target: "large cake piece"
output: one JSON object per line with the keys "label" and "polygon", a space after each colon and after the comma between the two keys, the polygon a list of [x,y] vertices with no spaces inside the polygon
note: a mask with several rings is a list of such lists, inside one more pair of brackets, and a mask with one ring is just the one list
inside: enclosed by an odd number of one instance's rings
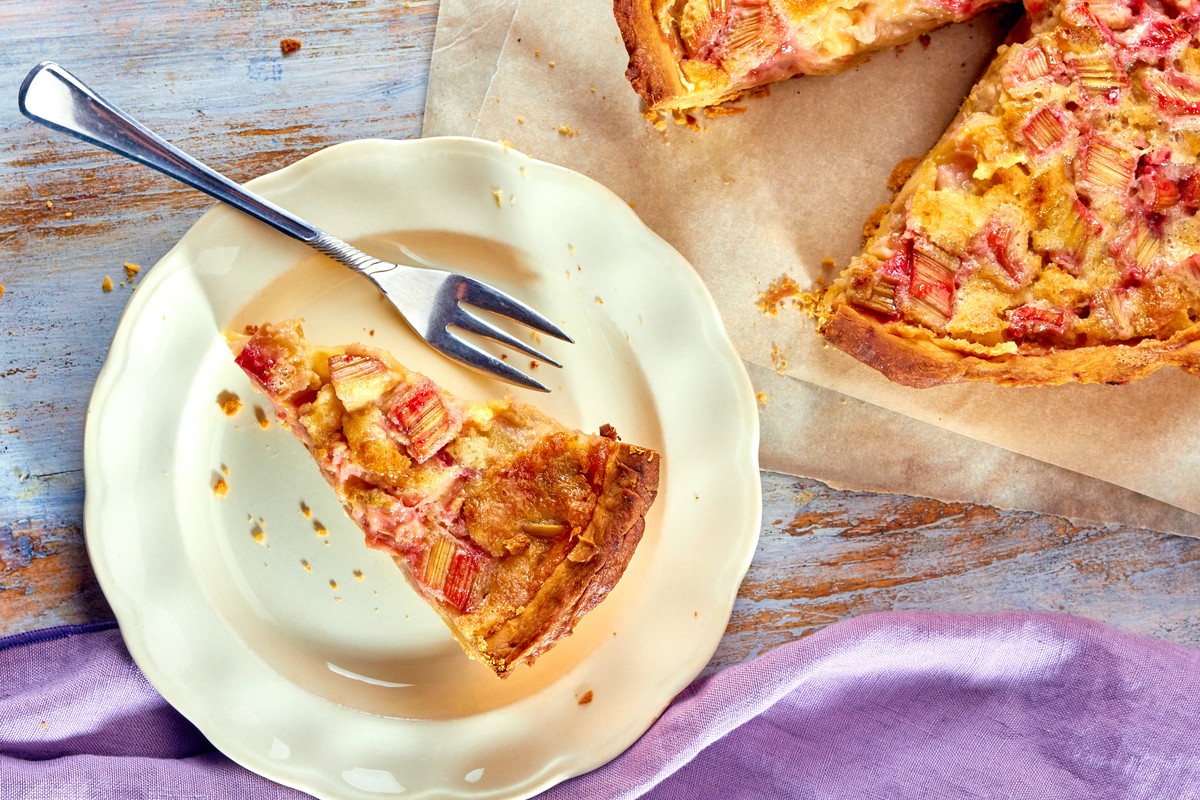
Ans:
{"label": "large cake piece", "polygon": [[1032,3],[1025,28],[1005,45],[965,102],[956,119],[897,194],[858,255],[826,291],[818,307],[819,330],[829,342],[900,383],[919,387],[981,379],[1009,385],[1051,385],[1072,382],[1125,383],[1170,364],[1200,375],[1200,45],[1200,4],[1153,0],[1068,0],[1054,5]]}
{"label": "large cake piece", "polygon": [[364,532],[367,544],[390,555],[416,591],[440,614],[466,652],[503,678],[517,663],[531,662],[570,633],[583,616],[605,598],[623,574],[644,531],[644,517],[656,495],[661,457],[651,450],[621,442],[609,425],[596,435],[570,429],[531,406],[507,399],[481,403],[465,403],[381,350],[359,345],[316,347],[308,344],[298,321],[262,325],[228,337],[238,365],[271,400],[278,418],[304,443],[351,518]]}

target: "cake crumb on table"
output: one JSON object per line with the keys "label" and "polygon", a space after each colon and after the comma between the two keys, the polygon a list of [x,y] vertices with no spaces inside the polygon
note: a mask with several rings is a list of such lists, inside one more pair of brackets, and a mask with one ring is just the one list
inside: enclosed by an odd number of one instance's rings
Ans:
{"label": "cake crumb on table", "polygon": [[568,125],[560,125],[557,130],[559,134],[569,137],[577,136],[578,131]]}
{"label": "cake crumb on table", "polygon": [[126,273],[128,281],[132,282],[141,270],[141,266],[130,262],[123,263],[123,267]]}
{"label": "cake crumb on table", "polygon": [[289,55],[301,49],[303,43],[299,40],[294,38],[282,38],[279,43],[281,52],[285,56]]}
{"label": "cake crumb on table", "polygon": [[112,291],[113,287],[113,283],[111,277],[106,275],[103,280],[101,287],[103,291],[107,293]]}
{"label": "cake crumb on table", "polygon": [[777,374],[784,375],[787,369],[788,365],[786,357],[778,345],[773,343],[772,346],[771,360],[773,367]]}
{"label": "cake crumb on table", "polygon": [[756,305],[765,315],[776,316],[782,304],[789,299],[793,299],[799,295],[801,290],[796,281],[790,276],[785,274],[780,276],[772,281],[767,290],[759,294]]}
{"label": "cake crumb on table", "polygon": [[724,105],[706,107],[703,112],[708,119],[715,119],[739,115],[746,112],[749,108],[746,106]]}
{"label": "cake crumb on table", "polygon": [[895,166],[890,174],[886,184],[888,189],[894,193],[899,191],[913,174],[921,159],[916,157],[911,157],[900,160]]}

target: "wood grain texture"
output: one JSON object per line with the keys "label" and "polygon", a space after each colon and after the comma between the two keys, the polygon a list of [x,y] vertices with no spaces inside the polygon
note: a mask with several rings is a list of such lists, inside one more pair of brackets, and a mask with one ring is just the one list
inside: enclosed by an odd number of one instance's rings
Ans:
{"label": "wood grain texture", "polygon": [[1122,629],[1184,644],[1200,644],[1200,621],[1194,599],[1200,591],[1200,540],[1114,526],[1080,526],[1049,516],[894,495],[835,491],[814,480],[763,472],[764,522],[758,552],[739,592],[732,619],[709,669],[730,665],[842,619],[887,610],[932,610],[974,613],[1004,610],[1037,610],[1075,614],[1107,622]]}
{"label": "wood grain texture", "polygon": [[[0,250],[0,465],[0,633],[62,622],[83,622],[109,613],[97,597],[82,545],[82,434],[87,401],[122,310],[141,275],[129,285],[122,265],[128,261],[149,269],[212,203],[206,197],[152,171],[23,119],[16,107],[17,89],[30,68],[42,60],[55,60],[170,141],[239,181],[272,171],[328,145],[357,138],[411,138],[419,135],[437,5],[429,2],[253,2],[242,0],[111,2],[107,0],[17,0],[0,4]],[[278,42],[287,36],[301,40],[301,50],[285,57]],[[101,290],[106,275],[114,284],[111,293]]]}
{"label": "wood grain texture", "polygon": [[[58,61],[168,138],[240,181],[280,167],[331,143],[366,137],[417,137],[437,9],[436,2],[283,2],[152,0],[133,2],[18,0],[0,6],[0,128],[0,285],[0,560],[0,635],[50,625],[112,618],[89,568],[82,536],[82,434],[87,401],[121,311],[141,276],[125,286],[124,261],[150,267],[210,205],[207,198],[140,167],[29,123],[17,114],[14,96],[27,70],[44,58]],[[1120,528],[1074,526],[1052,517],[897,496],[835,491],[816,481],[763,472],[764,522],[760,545],[711,668],[729,665],[849,616],[891,609],[974,611],[1037,609],[1080,614],[1171,641],[1200,645],[1200,626],[1192,600],[1200,591],[1200,541]],[[278,45],[285,36],[301,40],[301,49],[285,58]],[[117,284],[107,294],[100,288],[105,275]]]}

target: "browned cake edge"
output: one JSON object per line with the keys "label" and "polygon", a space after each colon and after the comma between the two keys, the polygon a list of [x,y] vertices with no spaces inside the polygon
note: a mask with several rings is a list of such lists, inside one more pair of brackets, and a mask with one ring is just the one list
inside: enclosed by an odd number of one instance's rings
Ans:
{"label": "browned cake edge", "polygon": [[657,452],[618,442],[607,462],[604,481],[591,522],[579,538],[573,550],[554,570],[520,614],[511,618],[486,638],[480,654],[497,674],[504,675],[519,662],[531,663],[559,640],[569,635],[582,617],[604,599],[623,574],[644,532],[646,514],[657,494],[661,457]]}
{"label": "browned cake edge", "polygon": [[1087,346],[1069,350],[1050,350],[1040,353],[1024,352],[1007,357],[983,358],[945,347],[930,339],[898,334],[896,324],[882,321],[847,304],[834,301],[820,324],[819,331],[829,343],[880,371],[892,381],[917,388],[974,380],[984,380],[1011,386],[1052,386],[1070,382],[1089,383],[1126,383],[1150,374],[1163,366],[1172,365],[1193,373],[1200,373],[1200,325],[1195,325],[1166,340],[1145,339],[1136,343]]}
{"label": "browned cake edge", "polygon": [[677,99],[688,94],[679,74],[676,55],[671,45],[657,25],[650,0],[614,0],[614,15],[629,56],[626,78],[651,109],[678,105]]}

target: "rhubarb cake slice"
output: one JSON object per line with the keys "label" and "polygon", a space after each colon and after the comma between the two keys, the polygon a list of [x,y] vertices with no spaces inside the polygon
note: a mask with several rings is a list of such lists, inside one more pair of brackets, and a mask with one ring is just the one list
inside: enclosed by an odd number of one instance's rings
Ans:
{"label": "rhubarb cake slice", "polygon": [[873,52],[909,42],[941,26],[971,18],[984,9],[1010,0],[614,0],[614,14],[630,57],[626,77],[652,110],[683,110],[715,105],[737,98],[750,90],[801,74],[825,74],[844,70]]}
{"label": "rhubarb cake slice", "polygon": [[517,663],[530,663],[572,631],[581,617],[603,600],[624,572],[644,531],[644,517],[656,495],[660,458],[654,451],[621,442],[609,425],[596,436],[568,428],[533,407],[507,399],[481,403],[465,403],[380,350],[358,345],[329,348],[309,345],[297,320],[259,326],[228,337],[238,365],[271,400],[278,418],[303,442],[370,546],[388,553],[418,593],[440,614],[467,653],[504,677]]}
{"label": "rhubarb cake slice", "polygon": [[1069,0],[1050,6],[1036,1],[1029,10],[1027,39],[1005,46],[965,102],[954,122],[898,193],[863,249],[824,295],[818,309],[818,328],[828,341],[901,383],[919,387],[968,380],[986,380],[1009,385],[1050,385],[1071,382],[1125,383],[1171,364],[1200,375],[1200,45],[1200,3],[1169,0]]}

